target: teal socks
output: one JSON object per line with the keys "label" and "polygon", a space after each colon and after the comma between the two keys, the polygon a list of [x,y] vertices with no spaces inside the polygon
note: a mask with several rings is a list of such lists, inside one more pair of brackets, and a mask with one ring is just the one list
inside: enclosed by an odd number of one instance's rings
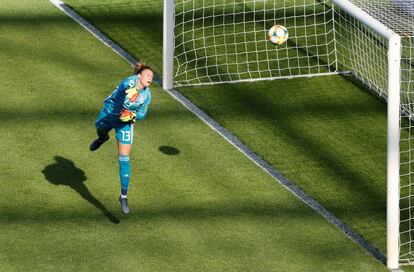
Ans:
{"label": "teal socks", "polygon": [[128,189],[130,178],[130,160],[129,156],[123,155],[119,155],[118,160],[119,158],[119,172],[121,184],[121,195],[125,196],[126,197]]}

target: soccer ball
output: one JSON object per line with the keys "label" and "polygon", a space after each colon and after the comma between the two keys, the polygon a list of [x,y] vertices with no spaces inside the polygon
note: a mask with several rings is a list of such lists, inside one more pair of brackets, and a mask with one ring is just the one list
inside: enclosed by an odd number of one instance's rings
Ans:
{"label": "soccer ball", "polygon": [[280,45],[286,42],[289,36],[288,31],[285,26],[279,25],[275,25],[271,27],[268,32],[268,38],[273,44]]}

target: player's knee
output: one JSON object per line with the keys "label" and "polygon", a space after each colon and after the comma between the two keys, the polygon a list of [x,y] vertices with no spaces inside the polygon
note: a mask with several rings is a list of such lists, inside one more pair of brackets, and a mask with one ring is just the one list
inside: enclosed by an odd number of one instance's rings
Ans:
{"label": "player's knee", "polygon": [[119,143],[118,146],[118,155],[123,156],[129,156],[131,152],[132,146],[131,144],[125,144]]}

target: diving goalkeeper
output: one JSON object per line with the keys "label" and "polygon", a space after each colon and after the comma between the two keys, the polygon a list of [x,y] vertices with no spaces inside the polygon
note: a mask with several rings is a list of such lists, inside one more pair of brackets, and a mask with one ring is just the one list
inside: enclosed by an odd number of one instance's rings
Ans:
{"label": "diving goalkeeper", "polygon": [[133,76],[128,77],[121,82],[113,92],[113,93],[104,100],[104,105],[97,118],[95,125],[97,129],[98,138],[91,143],[90,150],[95,151],[104,143],[110,139],[109,131],[115,128],[115,134],[117,143],[119,166],[119,171],[121,186],[121,192],[119,199],[123,213],[129,213],[129,209],[127,199],[127,195],[130,178],[130,158],[131,148],[133,141],[133,137],[134,121],[143,119],[146,115],[151,99],[151,92],[149,88],[153,80],[153,72],[151,68],[141,63],[136,63]]}

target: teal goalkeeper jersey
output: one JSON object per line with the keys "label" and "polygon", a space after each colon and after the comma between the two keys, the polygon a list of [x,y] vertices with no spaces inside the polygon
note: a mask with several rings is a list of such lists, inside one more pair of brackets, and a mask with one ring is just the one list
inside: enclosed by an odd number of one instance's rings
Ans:
{"label": "teal goalkeeper jersey", "polygon": [[136,89],[137,82],[139,79],[138,75],[133,75],[123,80],[112,93],[111,95],[107,97],[104,101],[104,107],[102,111],[109,115],[119,116],[122,109],[126,109],[136,113],[136,119],[142,119],[146,116],[148,107],[151,101],[151,91],[148,87],[138,92]]}

